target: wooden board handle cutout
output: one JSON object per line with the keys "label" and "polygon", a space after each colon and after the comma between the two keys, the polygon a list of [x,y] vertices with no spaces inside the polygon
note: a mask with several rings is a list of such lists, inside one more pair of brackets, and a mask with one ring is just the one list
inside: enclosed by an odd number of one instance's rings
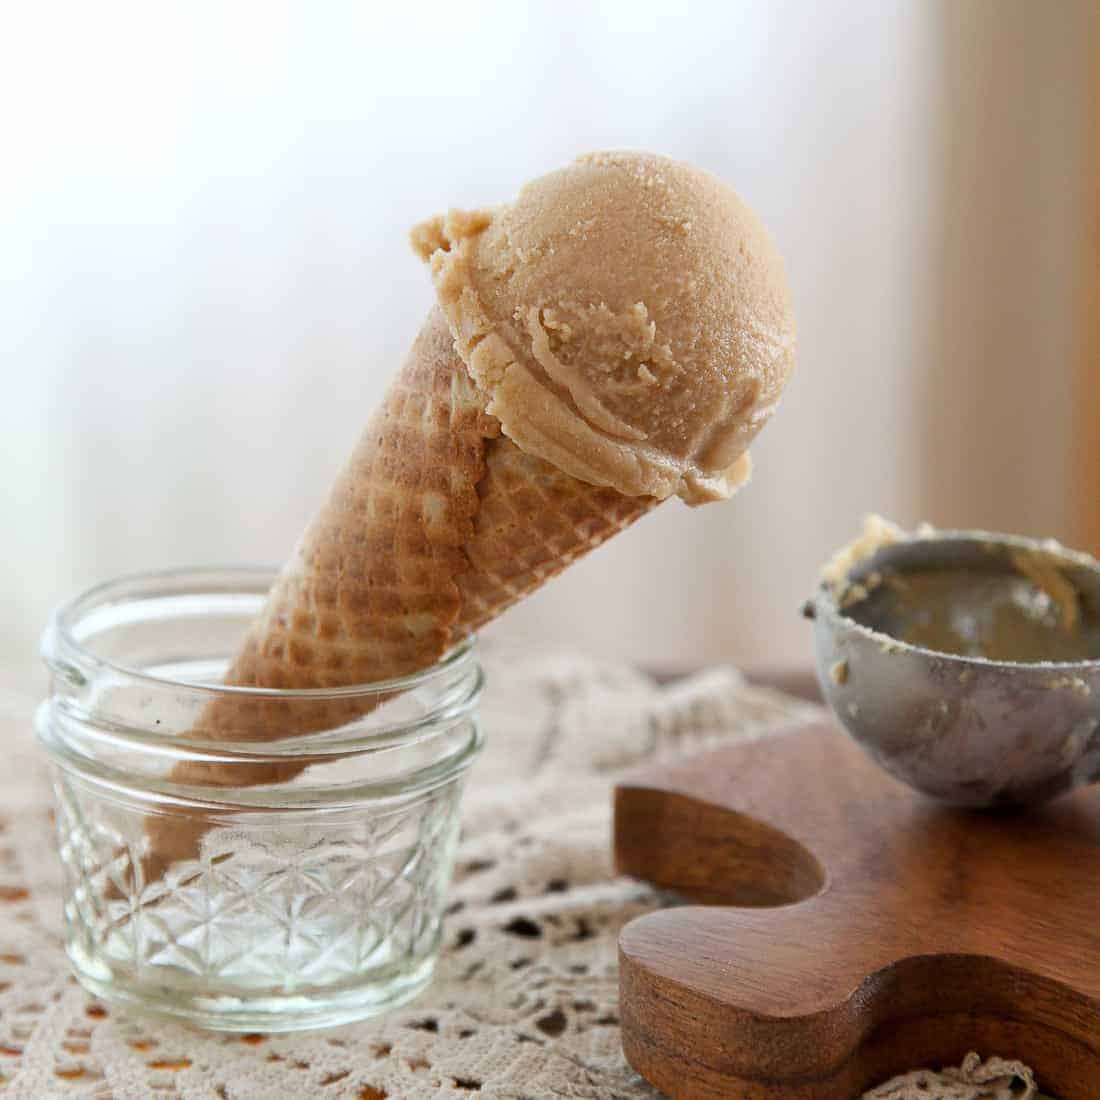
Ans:
{"label": "wooden board handle cutout", "polygon": [[850,1100],[872,1085],[918,1066],[958,1064],[969,1050],[1021,1059],[1037,1070],[1043,1089],[1065,1100],[1100,1099],[1100,790],[1087,789],[1017,817],[942,808],[884,775],[839,729],[822,724],[736,745],[644,773],[620,785],[615,792],[614,852],[619,871],[680,892],[699,904],[663,910],[634,920],[620,933],[620,1007],[625,1055],[639,1072],[674,1100]]}

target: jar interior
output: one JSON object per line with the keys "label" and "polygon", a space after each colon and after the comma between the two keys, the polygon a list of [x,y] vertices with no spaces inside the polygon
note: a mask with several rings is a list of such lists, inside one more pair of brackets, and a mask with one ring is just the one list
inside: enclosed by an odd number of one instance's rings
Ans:
{"label": "jar interior", "polygon": [[[273,574],[262,570],[229,570],[139,577],[96,590],[61,612],[46,641],[47,659],[56,671],[50,732],[72,752],[101,768],[146,781],[170,777],[181,760],[215,758],[220,768],[219,783],[224,786],[226,770],[239,769],[248,802],[264,787],[339,787],[352,794],[365,785],[381,789],[417,776],[427,783],[470,744],[470,729],[465,719],[482,683],[469,640],[428,672],[385,683],[305,691],[226,687],[222,678],[263,605]],[[257,780],[257,768],[271,767],[267,783]]]}

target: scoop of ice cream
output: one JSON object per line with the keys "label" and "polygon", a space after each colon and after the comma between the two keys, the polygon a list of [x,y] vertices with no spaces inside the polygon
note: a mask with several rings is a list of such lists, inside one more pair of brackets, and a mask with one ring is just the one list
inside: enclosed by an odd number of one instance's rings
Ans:
{"label": "scoop of ice cream", "polygon": [[525,186],[514,203],[492,210],[448,213],[413,229],[413,246],[431,265],[435,287],[461,355],[505,432],[518,446],[584,481],[613,488],[626,495],[680,496],[691,505],[727,497],[749,477],[749,443],[774,410],[794,360],[794,327],[783,261],[763,226],[732,190],[710,174],[662,156],[626,152],[590,154]]}

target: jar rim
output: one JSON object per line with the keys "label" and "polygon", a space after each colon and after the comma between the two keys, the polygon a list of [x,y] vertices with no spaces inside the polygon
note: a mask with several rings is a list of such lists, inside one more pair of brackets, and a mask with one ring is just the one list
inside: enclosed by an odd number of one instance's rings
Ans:
{"label": "jar rim", "polygon": [[88,679],[90,674],[106,671],[154,686],[179,688],[215,695],[231,695],[258,699],[303,700],[342,699],[385,695],[421,686],[471,660],[476,647],[476,634],[464,637],[438,661],[424,669],[401,676],[358,684],[316,688],[281,688],[225,684],[166,677],[93,653],[75,634],[76,625],[96,611],[139,600],[142,587],[178,584],[180,594],[198,590],[204,580],[226,593],[250,592],[260,596],[270,588],[279,571],[265,566],[233,565],[173,568],[132,572],[95,584],[59,606],[49,618],[40,647],[43,660],[54,673]]}

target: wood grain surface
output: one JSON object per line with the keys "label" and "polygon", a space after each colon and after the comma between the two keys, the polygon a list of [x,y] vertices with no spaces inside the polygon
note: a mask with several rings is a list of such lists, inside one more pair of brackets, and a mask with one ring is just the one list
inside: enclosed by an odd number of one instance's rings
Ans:
{"label": "wood grain surface", "polygon": [[1100,790],[1085,790],[1024,816],[983,814],[942,808],[890,779],[836,728],[821,724],[730,747],[640,775],[618,787],[615,797],[615,852],[618,869],[705,903],[668,909],[634,920],[620,935],[623,1048],[634,1067],[674,1100],[822,1100],[855,1097],[872,1084],[918,1065],[958,1063],[968,1050],[1019,1057],[1037,1070],[1044,1089],[1068,1100],[1100,1097]]}

